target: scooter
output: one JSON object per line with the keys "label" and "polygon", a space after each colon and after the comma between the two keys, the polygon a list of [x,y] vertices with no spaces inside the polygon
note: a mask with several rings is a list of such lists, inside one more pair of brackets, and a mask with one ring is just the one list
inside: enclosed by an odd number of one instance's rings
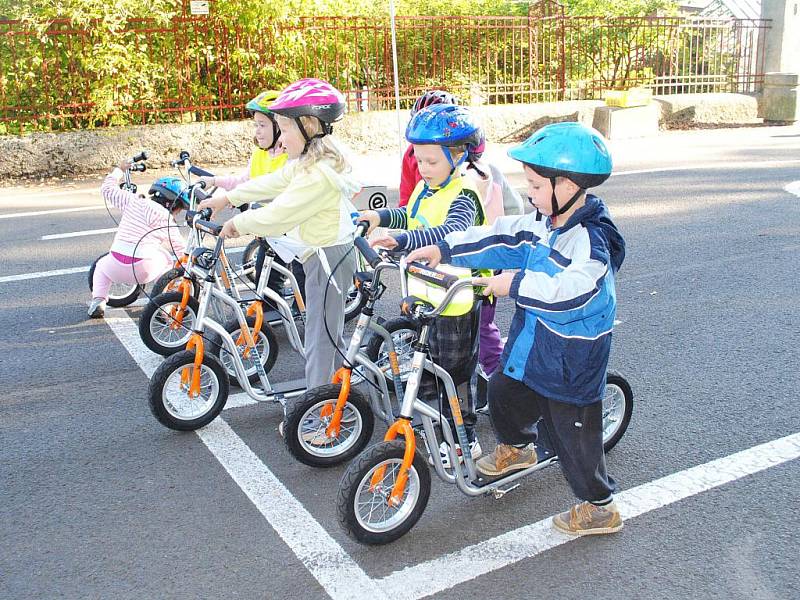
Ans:
{"label": "scooter", "polygon": [[[407,278],[412,275],[447,291],[437,307],[425,300],[406,296],[402,310],[420,322],[419,336],[414,345],[414,352],[399,414],[381,442],[367,449],[351,463],[340,482],[337,503],[339,520],[346,533],[356,541],[367,544],[387,544],[400,538],[414,526],[425,510],[431,490],[430,463],[444,483],[454,484],[467,496],[492,495],[499,499],[519,485],[519,480],[557,462],[558,458],[551,449],[545,425],[540,420],[537,450],[538,464],[495,479],[487,478],[479,473],[470,451],[456,388],[448,372],[429,359],[429,337],[432,323],[461,291],[477,284],[472,278],[462,279],[417,263],[407,263],[401,259],[401,284],[405,295],[407,291]],[[630,386],[622,375],[609,371],[603,406],[603,442],[606,453],[614,447],[627,429],[633,409],[633,394]],[[455,425],[455,433],[439,410],[430,406],[417,397],[423,372],[431,373],[443,385]],[[436,433],[438,427],[448,447],[450,469],[444,467]],[[382,259],[370,248],[362,244],[358,246],[370,264],[379,265]],[[418,450],[417,434],[421,437],[427,458]],[[455,449],[458,442],[463,454],[463,465]]]}

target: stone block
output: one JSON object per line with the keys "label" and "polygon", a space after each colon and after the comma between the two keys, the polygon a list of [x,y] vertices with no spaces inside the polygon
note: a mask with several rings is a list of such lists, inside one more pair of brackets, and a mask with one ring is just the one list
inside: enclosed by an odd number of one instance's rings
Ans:
{"label": "stone block", "polygon": [[644,137],[658,134],[659,128],[659,112],[657,107],[652,105],[625,108],[609,106],[601,106],[596,109],[594,115],[593,126],[609,139],[626,139]]}
{"label": "stone block", "polygon": [[780,73],[774,72],[765,74],[765,78],[761,106],[762,114],[765,121],[794,122],[800,119],[800,76],[796,73]]}

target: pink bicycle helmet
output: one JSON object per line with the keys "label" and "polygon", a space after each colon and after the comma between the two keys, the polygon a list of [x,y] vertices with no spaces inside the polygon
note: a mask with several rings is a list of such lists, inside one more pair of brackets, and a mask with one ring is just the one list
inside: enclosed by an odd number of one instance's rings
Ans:
{"label": "pink bicycle helmet", "polygon": [[[306,141],[306,148],[312,139],[332,133],[332,124],[343,117],[346,107],[346,102],[343,94],[326,81],[314,78],[305,78],[291,84],[281,91],[277,98],[268,107],[273,113],[294,119]],[[322,126],[323,133],[309,137],[299,118],[303,116],[316,117]]]}
{"label": "pink bicycle helmet", "polygon": [[422,109],[435,104],[447,104],[458,105],[459,103],[457,98],[448,92],[443,90],[429,90],[420,96],[415,102],[411,110],[411,118]]}

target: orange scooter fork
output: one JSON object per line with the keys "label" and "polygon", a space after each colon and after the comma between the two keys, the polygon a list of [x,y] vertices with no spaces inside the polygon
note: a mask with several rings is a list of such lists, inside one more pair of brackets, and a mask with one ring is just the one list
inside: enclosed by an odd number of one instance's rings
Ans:
{"label": "orange scooter fork", "polygon": [[341,388],[336,403],[327,404],[321,411],[321,417],[326,417],[331,416],[331,420],[326,429],[326,436],[329,438],[335,438],[339,436],[343,410],[349,396],[351,384],[351,370],[347,368],[343,367],[335,372],[332,379],[332,384],[337,384],[341,383]]}
{"label": "orange scooter fork", "polygon": [[191,291],[191,283],[186,279],[182,279],[177,289],[182,293],[181,304],[177,307],[173,306],[170,312],[172,320],[169,327],[177,331],[182,325],[182,320],[185,313],[185,310],[188,303]]}
{"label": "orange scooter fork", "polygon": [[255,315],[255,321],[252,334],[247,327],[240,330],[240,334],[236,341],[236,346],[246,344],[247,348],[243,351],[243,357],[246,358],[249,356],[251,348],[254,349],[258,334],[263,324],[263,307],[261,301],[255,301],[248,306],[247,312],[247,316]]}
{"label": "orange scooter fork", "polygon": [[188,394],[190,398],[194,398],[198,396],[200,392],[201,373],[201,369],[204,353],[204,345],[202,336],[197,333],[193,333],[186,347],[186,350],[195,350],[194,362],[191,375],[189,373],[189,367],[184,367],[181,373],[181,381],[182,385],[189,385],[189,389]]}
{"label": "orange scooter fork", "polygon": [[[401,503],[402,499],[408,479],[408,472],[412,464],[416,450],[416,438],[409,419],[401,418],[394,422],[385,435],[384,441],[390,441],[395,439],[399,433],[404,437],[405,443],[405,449],[402,463],[391,493],[388,499],[388,504],[393,507],[397,506]],[[385,472],[386,466],[384,465],[378,468],[373,475],[370,482],[370,490],[373,492],[383,479]]]}

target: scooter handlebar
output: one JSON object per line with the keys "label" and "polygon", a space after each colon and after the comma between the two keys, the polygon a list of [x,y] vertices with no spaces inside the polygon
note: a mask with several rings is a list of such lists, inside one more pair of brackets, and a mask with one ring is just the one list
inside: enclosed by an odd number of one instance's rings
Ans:
{"label": "scooter handlebar", "polygon": [[381,259],[377,253],[369,244],[366,238],[360,236],[355,238],[354,243],[355,246],[370,266],[374,268],[381,263]]}

